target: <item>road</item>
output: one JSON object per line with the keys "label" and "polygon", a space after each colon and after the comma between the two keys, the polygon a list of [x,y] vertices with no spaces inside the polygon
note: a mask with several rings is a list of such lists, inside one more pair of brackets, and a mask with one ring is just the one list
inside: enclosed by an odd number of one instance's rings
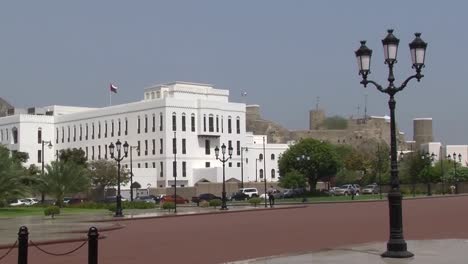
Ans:
{"label": "road", "polygon": [[[99,242],[99,263],[123,264],[136,263],[216,263],[260,257],[320,250],[355,244],[387,240],[389,232],[388,215],[388,205],[385,201],[371,202],[321,204],[312,204],[303,208],[263,210],[215,214],[146,219],[142,220],[121,221],[125,228],[102,233],[107,237]],[[451,197],[404,200],[404,229],[405,239],[410,240],[454,238],[468,238],[468,196]],[[49,256],[30,246],[29,253],[29,263],[65,264],[80,264],[87,263],[87,251],[84,247],[71,255],[60,257]],[[66,243],[43,246],[47,250],[60,253],[75,247],[81,243]],[[0,263],[16,263],[16,249]],[[0,250],[1,257],[6,250]]]}

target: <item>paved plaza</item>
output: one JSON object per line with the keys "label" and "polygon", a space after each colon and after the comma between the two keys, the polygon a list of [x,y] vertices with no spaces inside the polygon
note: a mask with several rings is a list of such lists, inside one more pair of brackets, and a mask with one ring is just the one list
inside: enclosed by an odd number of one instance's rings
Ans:
{"label": "paved plaza", "polygon": [[[241,211],[232,210],[221,213],[138,219],[124,221],[106,222],[121,225],[123,228],[100,232],[106,237],[99,241],[99,263],[145,263],[149,261],[157,263],[224,263],[228,262],[255,263],[425,263],[420,261],[425,258],[435,260],[449,254],[452,259],[465,259],[463,253],[467,252],[465,240],[468,239],[468,196],[455,197],[412,199],[404,201],[404,233],[409,245],[409,250],[417,254],[415,258],[403,260],[383,260],[377,255],[384,251],[388,235],[388,205],[386,201],[346,203],[312,204],[303,207],[268,209]],[[71,264],[87,263],[87,249],[83,248],[70,255],[59,257],[48,256],[31,246],[29,250],[30,263]],[[79,242],[43,245],[46,250],[58,253],[68,251],[78,246]],[[0,263],[14,263],[17,257],[15,250]],[[6,249],[1,249],[0,256],[4,253]]]}

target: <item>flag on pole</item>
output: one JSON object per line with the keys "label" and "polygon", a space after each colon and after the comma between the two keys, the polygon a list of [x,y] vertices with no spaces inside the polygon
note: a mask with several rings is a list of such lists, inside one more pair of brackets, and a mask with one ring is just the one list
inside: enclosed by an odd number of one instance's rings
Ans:
{"label": "flag on pole", "polygon": [[110,91],[114,93],[118,93],[117,92],[118,87],[115,85],[111,83],[110,84]]}
{"label": "flag on pole", "polygon": [[242,91],[241,96],[247,96],[247,92],[246,91]]}

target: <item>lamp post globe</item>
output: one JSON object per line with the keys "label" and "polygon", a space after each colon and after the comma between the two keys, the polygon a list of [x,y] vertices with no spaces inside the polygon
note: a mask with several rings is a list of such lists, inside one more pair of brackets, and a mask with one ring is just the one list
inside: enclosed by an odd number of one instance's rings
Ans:
{"label": "lamp post globe", "polygon": [[390,125],[391,171],[391,188],[388,194],[390,233],[390,237],[387,243],[387,251],[382,254],[382,257],[397,258],[406,258],[414,256],[407,249],[407,245],[403,235],[402,204],[402,198],[398,174],[398,162],[397,149],[395,111],[396,103],[394,96],[405,88],[411,79],[415,79],[419,82],[422,77],[421,71],[424,66],[425,55],[427,44],[420,37],[421,33],[416,33],[416,38],[409,44],[412,55],[412,63],[416,73],[405,79],[399,87],[394,84],[395,79],[393,69],[394,65],[397,61],[399,39],[393,35],[393,30],[388,30],[386,36],[382,41],[384,52],[385,63],[388,67],[388,85],[385,87],[372,80],[367,79],[370,72],[370,62],[372,51],[365,45],[366,41],[361,41],[361,46],[354,52],[358,61],[359,73],[362,77],[361,83],[365,88],[369,83],[376,87],[378,91],[389,95]]}

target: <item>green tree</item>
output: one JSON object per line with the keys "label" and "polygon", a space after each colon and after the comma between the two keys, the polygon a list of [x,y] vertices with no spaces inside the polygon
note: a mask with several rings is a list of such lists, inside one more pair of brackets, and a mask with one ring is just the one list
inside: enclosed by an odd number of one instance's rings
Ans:
{"label": "green tree", "polygon": [[[334,146],[327,142],[324,142],[309,138],[300,141],[284,152],[279,161],[279,170],[281,175],[285,175],[292,170],[300,171],[307,179],[311,191],[315,190],[318,179],[328,179],[328,176],[336,173],[339,166],[339,160]],[[297,158],[303,155],[310,157],[310,161],[305,161],[297,160]]]}
{"label": "green tree", "polygon": [[12,151],[12,158],[20,163],[25,163],[27,162],[29,158],[29,154],[26,152]]}
{"label": "green tree", "polygon": [[15,159],[10,156],[10,152],[7,148],[0,144],[0,201],[4,201],[9,198],[12,198],[21,196],[27,191],[27,187],[23,183],[25,177],[24,170],[19,161],[20,160]]}
{"label": "green tree", "polygon": [[72,194],[84,191],[89,187],[89,179],[88,170],[80,165],[73,162],[55,161],[45,167],[47,172],[42,178],[42,179],[46,193],[54,197],[56,200],[57,205],[61,207],[63,204],[63,199],[66,194]]}
{"label": "green tree", "polygon": [[292,189],[297,188],[302,188],[306,187],[307,183],[307,179],[298,171],[294,169],[292,169],[292,170],[288,172],[283,176],[282,175],[279,179],[279,186],[286,188]]}
{"label": "green tree", "polygon": [[72,162],[76,164],[76,165],[85,166],[87,165],[87,159],[85,153],[82,149],[72,148],[74,149],[68,149],[60,150],[59,155],[59,160],[67,163],[68,162]]}
{"label": "green tree", "polygon": [[[106,187],[112,186],[116,186],[118,181],[117,164],[115,161],[99,160],[90,162],[88,167],[90,171],[90,177],[92,186],[94,186],[98,192],[104,196],[104,191]],[[121,184],[126,184],[130,180],[129,176],[130,176],[129,172],[125,169],[121,167]]]}

